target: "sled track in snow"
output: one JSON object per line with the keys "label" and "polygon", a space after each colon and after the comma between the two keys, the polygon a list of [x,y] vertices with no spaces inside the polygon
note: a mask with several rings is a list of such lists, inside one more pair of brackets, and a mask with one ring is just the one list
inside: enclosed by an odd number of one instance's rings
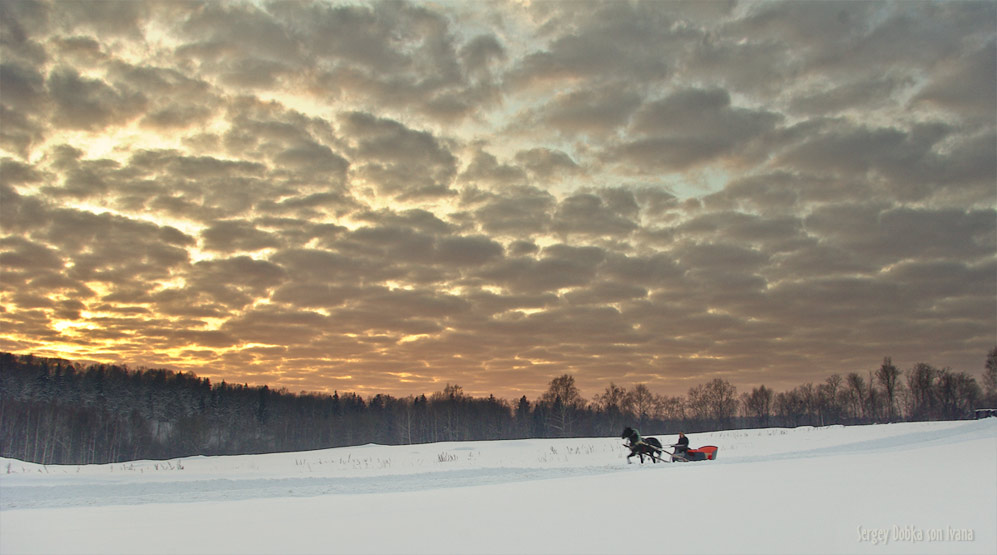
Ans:
{"label": "sled track in snow", "polygon": [[839,455],[847,455],[858,452],[865,454],[889,451],[902,451],[932,447],[943,448],[966,439],[971,439],[980,431],[980,426],[989,423],[971,420],[957,426],[940,429],[918,430],[883,438],[871,439],[809,449],[766,455],[725,458],[722,448],[717,461],[727,464],[731,464],[815,458]]}
{"label": "sled track in snow", "polygon": [[486,468],[368,477],[315,477],[218,479],[183,481],[118,483],[96,485],[22,486],[4,487],[0,502],[0,510],[20,509],[118,505],[136,505],[152,503],[178,503],[243,500],[260,498],[413,492],[437,489],[454,488],[594,475],[627,469],[619,467],[585,467],[563,468]]}

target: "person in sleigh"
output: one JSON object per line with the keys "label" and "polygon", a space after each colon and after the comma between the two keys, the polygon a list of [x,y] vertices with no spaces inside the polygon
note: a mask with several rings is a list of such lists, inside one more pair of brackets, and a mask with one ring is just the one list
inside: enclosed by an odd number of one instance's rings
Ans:
{"label": "person in sleigh", "polygon": [[689,445],[689,440],[683,432],[679,432],[678,436],[678,441],[670,446],[674,448],[674,455],[679,457],[686,458],[688,453]]}

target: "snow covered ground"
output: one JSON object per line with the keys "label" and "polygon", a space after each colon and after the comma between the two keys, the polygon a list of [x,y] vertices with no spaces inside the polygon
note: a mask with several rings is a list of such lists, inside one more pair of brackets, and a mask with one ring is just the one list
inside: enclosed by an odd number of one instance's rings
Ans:
{"label": "snow covered ground", "polygon": [[[916,423],[847,427],[739,430],[689,435],[693,446],[718,445],[718,460],[692,463],[628,465],[620,438],[602,438],[446,443],[405,446],[368,446],[268,455],[190,458],[82,466],[44,466],[0,458],[0,553],[242,553],[978,553],[997,554],[997,418],[978,421]],[[675,435],[657,436],[669,444]]]}

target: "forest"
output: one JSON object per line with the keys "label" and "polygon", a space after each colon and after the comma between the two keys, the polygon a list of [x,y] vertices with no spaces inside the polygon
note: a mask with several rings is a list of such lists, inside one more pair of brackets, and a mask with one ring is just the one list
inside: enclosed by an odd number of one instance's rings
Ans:
{"label": "forest", "polygon": [[659,396],[642,383],[627,388],[611,383],[603,392],[586,401],[569,373],[552,379],[546,392],[536,400],[468,397],[457,384],[436,393],[400,398],[379,394],[365,398],[354,393],[317,394],[226,383],[214,383],[190,373],[102,364],[83,364],[59,359],[0,353],[0,456],[45,464],[85,464],[193,456],[298,451],[372,443],[403,444],[450,441],[566,437],[616,436],[625,425],[635,425],[647,435],[755,427],[878,423],[895,421],[973,418],[975,408],[997,406],[997,346],[986,355],[981,385],[971,374],[919,363],[906,370],[898,369],[887,356],[875,370],[830,376],[821,383],[805,383],[789,391],[776,392],[762,385],[741,393],[720,377],[691,388],[685,396]]}

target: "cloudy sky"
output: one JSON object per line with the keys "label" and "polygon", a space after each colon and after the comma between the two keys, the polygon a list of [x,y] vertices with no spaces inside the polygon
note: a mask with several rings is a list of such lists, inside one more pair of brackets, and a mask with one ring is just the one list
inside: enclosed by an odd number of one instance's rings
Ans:
{"label": "cloudy sky", "polygon": [[719,376],[745,391],[761,383],[779,390],[855,371],[865,375],[889,355],[902,370],[922,361],[979,376],[997,329],[997,4],[964,2],[350,2],[1,2],[0,157],[0,350],[191,371],[210,379],[311,391],[407,394],[433,393],[454,382],[475,396],[537,397],[557,375],[572,373],[587,399],[614,383],[672,395]]}

